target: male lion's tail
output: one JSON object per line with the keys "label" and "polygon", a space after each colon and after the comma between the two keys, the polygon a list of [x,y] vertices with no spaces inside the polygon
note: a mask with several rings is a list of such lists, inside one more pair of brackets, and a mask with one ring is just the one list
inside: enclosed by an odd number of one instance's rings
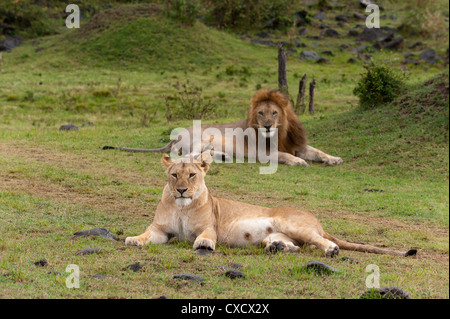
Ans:
{"label": "male lion's tail", "polygon": [[173,144],[178,140],[173,140],[170,142],[165,146],[161,148],[151,149],[147,149],[127,148],[120,147],[106,146],[105,146],[101,149],[104,150],[116,149],[128,152],[147,153],[153,152],[158,153],[167,153],[171,151]]}
{"label": "male lion's tail", "polygon": [[404,251],[400,251],[381,248],[369,245],[362,244],[352,243],[342,240],[336,238],[327,233],[325,233],[323,237],[333,242],[338,245],[340,249],[347,250],[380,254],[387,254],[399,256],[411,256],[416,255],[417,251],[416,249],[411,249],[405,252]]}

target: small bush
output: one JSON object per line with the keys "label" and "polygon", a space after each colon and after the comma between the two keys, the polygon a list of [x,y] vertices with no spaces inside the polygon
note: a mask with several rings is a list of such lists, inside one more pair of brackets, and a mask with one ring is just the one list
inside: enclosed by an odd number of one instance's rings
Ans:
{"label": "small bush", "polygon": [[198,0],[165,0],[166,12],[167,16],[181,22],[182,23],[189,26],[193,26],[196,20],[198,19],[202,12],[202,7]]}
{"label": "small bush", "polygon": [[359,99],[359,103],[362,108],[367,109],[375,108],[380,105],[393,101],[401,91],[404,84],[405,74],[401,72],[394,71],[392,68],[385,65],[378,65],[371,63],[365,66],[366,72],[361,78],[353,92]]}
{"label": "small bush", "polygon": [[178,82],[175,86],[177,92],[172,95],[164,95],[166,109],[165,116],[168,123],[174,120],[181,119],[185,119],[194,120],[199,119],[201,120],[206,118],[216,111],[217,105],[212,103],[211,101],[204,98],[201,88],[192,86],[188,83],[181,85]]}

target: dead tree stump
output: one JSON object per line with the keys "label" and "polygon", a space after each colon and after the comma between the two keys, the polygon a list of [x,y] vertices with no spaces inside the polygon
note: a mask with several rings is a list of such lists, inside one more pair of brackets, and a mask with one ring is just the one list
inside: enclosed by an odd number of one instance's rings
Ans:
{"label": "dead tree stump", "polygon": [[306,81],[307,75],[305,74],[302,78],[299,83],[299,91],[297,97],[295,112],[298,114],[303,114],[305,110],[306,105],[305,104],[305,97]]}
{"label": "dead tree stump", "polygon": [[288,99],[289,97],[288,87],[287,74],[286,68],[287,62],[287,58],[285,52],[283,48],[283,44],[279,42],[278,47],[278,81],[279,91],[284,94]]}
{"label": "dead tree stump", "polygon": [[316,84],[316,82],[314,78],[313,79],[310,84],[309,93],[310,97],[309,102],[309,112],[311,115],[314,114],[314,92]]}

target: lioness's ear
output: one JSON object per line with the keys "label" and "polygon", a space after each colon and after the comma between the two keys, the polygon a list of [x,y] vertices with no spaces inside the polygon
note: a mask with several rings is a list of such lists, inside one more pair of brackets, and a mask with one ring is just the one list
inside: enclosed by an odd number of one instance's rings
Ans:
{"label": "lioness's ear", "polygon": [[164,154],[162,157],[161,161],[164,166],[168,168],[169,167],[173,164],[173,161],[168,154]]}
{"label": "lioness's ear", "polygon": [[200,159],[201,164],[200,167],[204,170],[205,174],[209,169],[211,161],[212,163],[212,158],[210,152],[203,152],[200,156],[199,161]]}

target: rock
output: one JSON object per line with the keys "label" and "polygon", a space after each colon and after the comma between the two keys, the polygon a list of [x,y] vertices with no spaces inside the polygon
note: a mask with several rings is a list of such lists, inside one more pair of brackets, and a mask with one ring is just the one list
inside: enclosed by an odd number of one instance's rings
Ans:
{"label": "rock", "polygon": [[313,51],[302,51],[300,55],[300,59],[303,60],[319,60],[320,58],[320,56],[316,53]]}
{"label": "rock", "polygon": [[94,123],[89,121],[90,122],[84,122],[82,123],[82,127],[89,126],[90,127],[94,126]]}
{"label": "rock", "polygon": [[330,62],[329,59],[321,57],[320,57],[318,61],[317,59],[317,63],[320,64],[328,64]]}
{"label": "rock", "polygon": [[34,262],[34,265],[42,267],[44,267],[48,265],[48,263],[46,259],[41,259],[41,260]]}
{"label": "rock", "polygon": [[344,261],[348,261],[352,264],[358,264],[359,262],[358,260],[352,257],[342,257],[341,260]]}
{"label": "rock", "polygon": [[76,237],[82,237],[95,236],[99,236],[110,239],[114,240],[118,240],[117,239],[114,234],[107,229],[105,228],[97,228],[93,229],[84,231],[81,231],[74,233],[75,238]]}
{"label": "rock", "polygon": [[305,37],[309,38],[308,39],[314,40],[318,40],[322,39],[318,36],[314,36],[310,35]]}
{"label": "rock", "polygon": [[77,128],[79,127],[74,124],[64,124],[66,125],[62,125],[59,129],[61,131],[76,131],[80,130]]}
{"label": "rock", "polygon": [[424,61],[430,64],[433,64],[437,62],[437,56],[435,50],[431,49],[427,49],[420,54],[419,58]]}
{"label": "rock", "polygon": [[420,63],[420,61],[410,58],[406,58],[404,61],[404,64],[408,64],[419,65]]}
{"label": "rock", "polygon": [[348,61],[347,59],[347,63],[353,64],[357,62],[357,59],[352,57],[352,59],[351,57]]}
{"label": "rock", "polygon": [[294,13],[294,15],[296,19],[296,26],[298,27],[306,25],[311,23],[310,18],[310,17],[307,11],[303,9],[300,10]]}
{"label": "rock", "polygon": [[329,24],[325,23],[321,23],[323,24],[319,25],[320,30],[321,29],[325,29],[330,27]]}
{"label": "rock", "polygon": [[384,287],[377,289],[373,289],[366,292],[360,296],[360,299],[411,299],[408,293],[397,287],[393,286],[391,287]]}
{"label": "rock", "polygon": [[366,27],[358,37],[357,39],[360,41],[371,42],[377,42],[375,41],[383,42],[392,40],[396,31],[396,30],[388,27],[376,28],[368,28]]}
{"label": "rock", "polygon": [[47,273],[48,275],[61,276],[62,276],[62,274],[56,271],[51,271]]}
{"label": "rock", "polygon": [[323,34],[324,36],[331,37],[336,37],[340,35],[339,32],[331,28],[330,28],[326,30],[325,30]]}
{"label": "rock", "polygon": [[187,273],[182,273],[180,274],[176,274],[171,277],[174,279],[188,280],[191,281],[204,282],[204,278],[193,274]]}
{"label": "rock", "polygon": [[18,35],[14,35],[9,37],[3,40],[0,40],[0,51],[10,51],[14,48],[18,46],[22,43],[22,37]]}
{"label": "rock", "polygon": [[352,45],[346,44],[341,44],[339,47],[339,49],[343,52],[348,50],[351,46]]}
{"label": "rock", "polygon": [[413,49],[419,48],[423,46],[423,42],[419,41],[417,42],[416,42],[408,48]]}
{"label": "rock", "polygon": [[96,253],[98,253],[104,249],[97,247],[90,247],[78,251],[77,253],[76,251],[76,255],[88,255]]}
{"label": "rock", "polygon": [[322,51],[321,54],[329,56],[334,56],[333,52],[329,50],[325,50],[327,51]]}
{"label": "rock", "polygon": [[365,21],[367,18],[367,16],[363,14],[358,12],[354,12],[353,15],[353,17],[359,20]]}
{"label": "rock", "polygon": [[313,20],[314,19],[322,21],[326,19],[326,14],[322,12],[318,12],[317,14],[313,16]]}
{"label": "rock", "polygon": [[140,263],[141,262],[136,262],[138,263],[132,264],[129,265],[122,269],[125,270],[130,270],[134,272],[140,271],[143,267]]}
{"label": "rock", "polygon": [[348,31],[348,35],[354,37],[359,36],[359,33],[356,29],[352,29]]}
{"label": "rock", "polygon": [[270,34],[267,32],[263,32],[265,31],[261,32],[260,32],[255,35],[260,38],[266,38],[264,39],[270,38]]}
{"label": "rock", "polygon": [[234,263],[230,265],[231,268],[238,269],[242,269],[244,266],[240,264]]}
{"label": "rock", "polygon": [[370,52],[371,48],[370,46],[366,45],[362,45],[356,48],[351,51],[353,53],[359,53]]}
{"label": "rock", "polygon": [[382,44],[382,47],[386,49],[399,49],[402,45],[404,40],[403,37],[395,37],[394,39],[386,43]]}
{"label": "rock", "polygon": [[225,274],[225,276],[231,278],[229,279],[244,278],[246,277],[244,273],[240,271],[232,269],[230,270],[228,270]]}
{"label": "rock", "polygon": [[0,23],[0,29],[4,30],[1,32],[5,35],[8,35],[14,32],[16,28],[14,26],[1,22]]}
{"label": "rock", "polygon": [[308,28],[300,28],[298,32],[299,35],[302,36],[306,35],[308,30],[306,29]]}
{"label": "rock", "polygon": [[275,45],[275,43],[271,40],[264,40],[256,39],[252,39],[250,42],[254,44],[258,44],[261,45],[274,47]]}
{"label": "rock", "polygon": [[314,260],[309,262],[304,266],[307,270],[311,270],[316,272],[320,274],[328,274],[337,273],[341,272],[339,270],[328,265],[322,262],[314,261]]}
{"label": "rock", "polygon": [[197,255],[201,256],[205,256],[210,255],[213,253],[213,250],[209,249],[201,248],[196,250]]}
{"label": "rock", "polygon": [[91,276],[96,279],[103,279],[107,278],[107,275],[98,274],[96,275]]}
{"label": "rock", "polygon": [[348,16],[345,14],[340,14],[336,16],[335,19],[337,21],[343,22],[347,22],[348,20]]}

